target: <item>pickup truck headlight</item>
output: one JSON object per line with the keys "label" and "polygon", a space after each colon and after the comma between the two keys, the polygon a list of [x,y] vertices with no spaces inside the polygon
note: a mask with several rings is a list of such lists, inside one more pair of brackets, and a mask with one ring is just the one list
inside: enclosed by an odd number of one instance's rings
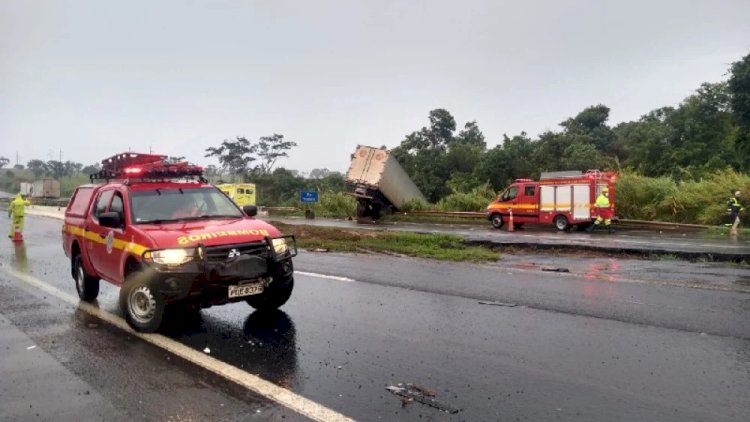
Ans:
{"label": "pickup truck headlight", "polygon": [[272,239],[272,243],[274,250],[277,255],[280,255],[286,253],[288,249],[286,242],[284,238],[275,238],[277,239]]}
{"label": "pickup truck headlight", "polygon": [[186,249],[167,249],[150,251],[146,253],[145,258],[150,260],[158,264],[170,266],[178,266],[186,263],[192,261],[195,255],[195,248],[188,248]]}

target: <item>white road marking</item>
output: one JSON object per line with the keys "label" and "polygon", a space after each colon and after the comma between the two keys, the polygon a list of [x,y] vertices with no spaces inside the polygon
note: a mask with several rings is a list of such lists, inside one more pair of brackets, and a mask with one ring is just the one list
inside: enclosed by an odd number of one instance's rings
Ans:
{"label": "white road marking", "polygon": [[295,270],[294,273],[306,276],[313,277],[342,281],[349,282],[355,282],[356,280],[350,278],[323,274],[307,272],[299,271]]}
{"label": "white road marking", "polygon": [[0,267],[0,271],[10,275],[65,302],[137,337],[218,375],[257,393],[311,419],[318,421],[353,421],[353,419],[295,393],[212,357],[183,345],[176,341],[159,334],[145,334],[134,331],[123,318],[105,311],[89,303],[81,301],[76,297],[60,290],[32,276],[4,267]]}

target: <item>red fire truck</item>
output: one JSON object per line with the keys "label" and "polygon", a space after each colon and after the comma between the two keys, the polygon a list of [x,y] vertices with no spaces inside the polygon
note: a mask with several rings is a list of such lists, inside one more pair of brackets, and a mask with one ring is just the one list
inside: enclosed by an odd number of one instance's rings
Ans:
{"label": "red fire truck", "polygon": [[71,271],[80,299],[91,302],[98,296],[100,278],[120,286],[120,306],[127,321],[138,331],[153,332],[159,328],[166,309],[199,309],[243,300],[256,309],[276,309],[290,298],[294,286],[292,258],[297,253],[294,236],[284,236],[272,225],[254,218],[258,209],[251,205],[240,208],[222,192],[202,178],[203,168],[185,163],[169,163],[163,155],[122,153],[102,161],[102,171],[92,176],[92,181],[105,181],[79,186],[69,202],[62,231],[63,248],[71,263]]}
{"label": "red fire truck", "polygon": [[[528,179],[517,179],[498,196],[486,209],[487,218],[495,228],[502,228],[512,218],[514,228],[519,228],[526,224],[552,224],[561,231],[573,228],[585,229],[601,214],[607,213],[614,218],[615,212],[615,183],[617,175],[613,172],[603,172],[596,170],[590,170],[585,173],[578,171],[555,172],[543,173],[539,181]],[[599,211],[594,205],[597,197],[605,186],[609,191],[610,207],[608,211]]]}

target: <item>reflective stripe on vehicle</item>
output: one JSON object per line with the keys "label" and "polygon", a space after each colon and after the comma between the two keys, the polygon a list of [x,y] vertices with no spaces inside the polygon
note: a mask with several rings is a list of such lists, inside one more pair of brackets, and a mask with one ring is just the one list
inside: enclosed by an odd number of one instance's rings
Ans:
{"label": "reflective stripe on vehicle", "polygon": [[[89,231],[77,226],[66,224],[64,227],[64,231],[72,235],[100,244],[106,245],[106,238],[102,238],[98,232]],[[112,244],[113,249],[122,250],[140,256],[149,248],[134,242],[129,242],[115,237]]]}

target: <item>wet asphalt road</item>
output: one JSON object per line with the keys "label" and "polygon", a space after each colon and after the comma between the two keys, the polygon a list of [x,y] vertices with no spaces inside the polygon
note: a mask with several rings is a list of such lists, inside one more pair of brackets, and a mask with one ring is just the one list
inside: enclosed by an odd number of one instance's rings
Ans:
{"label": "wet asphalt road", "polygon": [[[601,258],[512,255],[495,264],[475,266],[379,256],[301,253],[295,263],[297,272],[294,296],[281,312],[261,316],[243,303],[202,310],[199,320],[172,322],[163,333],[199,351],[209,346],[211,355],[359,420],[675,420],[749,420],[750,414],[750,271],[747,267],[667,261],[641,261]],[[30,290],[0,271],[3,294],[0,313],[78,376],[91,381],[104,402],[117,403],[138,389],[138,380],[165,354],[101,324],[83,319],[74,311]],[[225,384],[203,371],[191,371],[188,366],[182,374],[147,387],[166,390],[159,398],[168,402],[171,383],[179,394],[188,386],[202,386],[189,393],[205,399],[180,400],[183,413],[196,406],[195,415],[208,415],[206,401],[225,400],[227,408],[211,417],[215,420],[243,420],[260,408],[263,419],[293,420],[299,416]],[[0,263],[14,267],[71,294],[76,294],[60,244],[60,221],[29,216],[25,247],[17,250],[4,243],[0,247]],[[384,387],[410,382],[434,391],[436,400],[461,411],[452,415],[418,403],[404,404]],[[126,393],[105,381],[107,374],[95,375],[80,360],[106,354],[115,356],[115,362],[132,367],[133,374],[116,378]],[[117,289],[103,282],[98,306],[117,315]],[[67,339],[66,347],[53,347],[48,338]],[[158,399],[144,419],[158,418]],[[122,353],[123,349],[147,349],[148,353]],[[566,268],[568,273],[546,272],[541,269]],[[51,320],[66,329],[50,329]],[[485,302],[514,306],[481,305]]]}
{"label": "wet asphalt road", "polygon": [[474,224],[439,224],[396,222],[379,222],[375,224],[360,224],[350,220],[324,219],[307,220],[300,217],[286,218],[279,218],[271,216],[269,220],[275,220],[290,224],[301,224],[331,227],[382,230],[407,231],[426,233],[445,233],[457,235],[471,241],[483,243],[500,243],[506,245],[533,245],[537,247],[564,247],[569,245],[581,248],[602,249],[614,251],[685,254],[698,254],[727,255],[750,261],[750,237],[739,237],[729,238],[725,235],[675,229],[665,229],[660,231],[648,230],[621,229],[615,224],[616,233],[610,236],[603,229],[592,233],[575,231],[567,232],[560,232],[550,225],[527,225],[523,229],[512,232],[492,228],[488,222],[482,225]]}

